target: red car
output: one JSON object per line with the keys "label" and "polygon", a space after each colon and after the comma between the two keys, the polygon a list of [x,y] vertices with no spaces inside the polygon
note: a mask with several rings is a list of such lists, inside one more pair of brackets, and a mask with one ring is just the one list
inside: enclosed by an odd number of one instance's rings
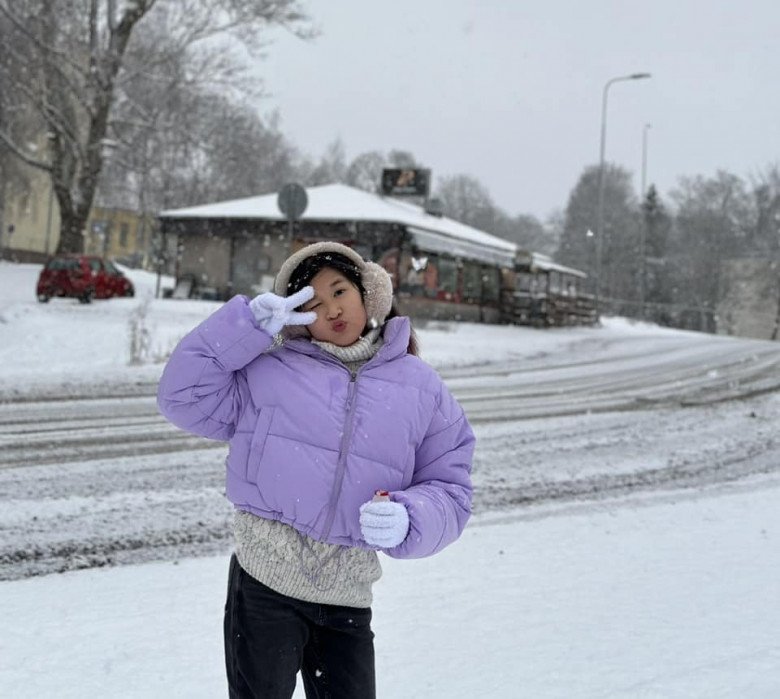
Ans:
{"label": "red car", "polygon": [[113,263],[99,256],[83,255],[60,255],[50,258],[40,273],[37,285],[37,299],[43,303],[47,302],[53,297],[69,297],[76,298],[83,303],[89,303],[93,298],[104,299],[116,296],[134,296],[134,286]]}

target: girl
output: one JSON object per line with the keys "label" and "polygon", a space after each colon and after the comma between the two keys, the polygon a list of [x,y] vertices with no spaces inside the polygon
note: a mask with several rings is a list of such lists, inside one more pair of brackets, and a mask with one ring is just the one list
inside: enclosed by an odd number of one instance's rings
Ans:
{"label": "girl", "polygon": [[[252,299],[237,295],[186,336],[175,349],[163,373],[157,398],[161,412],[174,424],[205,437],[230,442],[225,493],[235,507],[235,553],[231,559],[224,626],[227,673],[231,697],[290,698],[294,691],[297,671],[302,673],[306,696],[369,699],[375,696],[373,633],[370,629],[372,585],[381,575],[376,551],[398,558],[426,557],[439,551],[460,536],[471,512],[470,474],[474,437],[462,410],[433,370],[418,358],[408,317],[392,317],[392,284],[386,271],[340,243],[320,242],[301,249],[285,261],[275,281],[275,291]],[[283,343],[273,342],[279,332]]]}

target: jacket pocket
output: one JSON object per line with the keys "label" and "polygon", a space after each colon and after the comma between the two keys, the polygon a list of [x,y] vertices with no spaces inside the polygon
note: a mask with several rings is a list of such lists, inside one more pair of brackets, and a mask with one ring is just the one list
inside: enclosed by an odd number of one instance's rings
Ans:
{"label": "jacket pocket", "polygon": [[256,425],[251,438],[247,460],[246,473],[246,480],[253,483],[257,484],[258,471],[263,455],[266,442],[272,421],[274,409],[272,406],[265,406],[260,409],[258,416]]}

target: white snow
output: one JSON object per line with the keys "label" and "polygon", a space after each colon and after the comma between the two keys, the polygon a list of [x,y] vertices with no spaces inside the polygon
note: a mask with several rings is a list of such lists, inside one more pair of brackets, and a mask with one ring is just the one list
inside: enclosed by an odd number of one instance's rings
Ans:
{"label": "white snow", "polygon": [[[440,697],[470,699],[477,697],[776,697],[780,688],[780,645],[776,631],[780,622],[780,512],[777,506],[780,484],[776,478],[710,492],[706,498],[684,496],[573,507],[569,511],[511,515],[474,522],[458,542],[434,558],[417,561],[383,560],[384,577],[376,586],[374,609],[379,697]],[[95,570],[3,583],[0,599],[0,695],[11,697],[226,697],[221,648],[221,618],[226,582],[227,556]]]}
{"label": "white snow", "polygon": [[[384,576],[375,589],[374,615],[379,698],[440,697],[455,699],[482,697],[780,697],[780,517],[780,480],[774,468],[765,473],[686,490],[653,489],[622,498],[542,504],[475,516],[460,541],[433,558],[416,561],[383,560]],[[80,571],[0,583],[0,697],[225,697],[221,628],[229,550],[222,556]],[[130,270],[139,297],[80,305],[73,299],[36,303],[33,286],[38,266],[0,263],[0,394],[73,393],[155,381],[162,367],[160,360],[178,338],[217,306],[211,303],[151,299],[155,276]],[[564,375],[586,381],[594,352],[608,355],[614,342],[635,338],[637,352],[626,368],[652,365],[654,353],[670,341],[688,337],[692,346],[730,349],[732,340],[673,331],[615,319],[601,327],[543,331],[521,328],[433,324],[419,330],[425,357],[435,365],[468,376],[468,367],[488,358],[540,369],[534,375],[553,382]],[[599,467],[632,470],[639,462],[667,459],[666,449],[684,455],[686,413],[671,407],[663,418],[669,432],[645,434],[646,411],[489,423],[479,432],[487,440],[502,440],[521,463],[526,451],[537,469],[545,469],[545,433],[554,427],[572,433],[586,424],[615,424],[616,439],[623,440],[627,463]],[[602,444],[574,439],[575,452],[555,455],[551,480],[597,465]],[[732,443],[728,425],[743,418],[744,407],[697,413],[696,420],[712,420],[711,446],[714,456]],[[131,315],[143,305],[153,347],[140,366],[131,366],[128,336]],[[777,395],[757,399],[752,423],[771,436],[777,415]],[[64,497],[46,504],[64,517],[91,502]],[[23,514],[12,502],[0,512],[0,526]],[[570,364],[544,375],[546,361],[566,355]],[[711,370],[702,365],[702,382]]]}

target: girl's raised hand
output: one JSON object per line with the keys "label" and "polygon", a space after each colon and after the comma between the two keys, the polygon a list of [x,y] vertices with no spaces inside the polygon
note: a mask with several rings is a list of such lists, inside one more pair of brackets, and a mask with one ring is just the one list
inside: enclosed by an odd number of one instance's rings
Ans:
{"label": "girl's raised hand", "polygon": [[294,294],[288,297],[282,297],[270,292],[261,294],[257,296],[249,302],[249,306],[259,326],[271,335],[276,335],[285,325],[308,325],[314,322],[317,317],[315,312],[296,312],[294,309],[309,301],[314,295],[314,289],[310,286],[306,286]]}

